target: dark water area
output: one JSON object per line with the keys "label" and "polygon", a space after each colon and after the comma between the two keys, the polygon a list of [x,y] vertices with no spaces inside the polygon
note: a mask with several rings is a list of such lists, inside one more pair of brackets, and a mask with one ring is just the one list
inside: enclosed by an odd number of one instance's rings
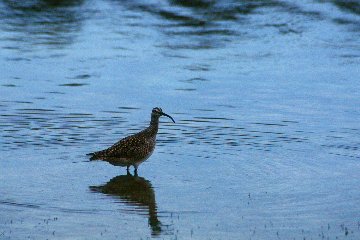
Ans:
{"label": "dark water area", "polygon": [[[0,0],[0,239],[292,239],[360,239],[360,94],[360,2],[347,0],[291,1],[243,1],[167,0],[162,1],[78,0]],[[142,129],[149,124],[151,108],[160,106],[176,120],[175,124],[162,118],[155,152],[139,169],[139,176],[128,175],[125,168],[116,167],[101,161],[90,162],[85,154],[110,146],[119,139]]]}

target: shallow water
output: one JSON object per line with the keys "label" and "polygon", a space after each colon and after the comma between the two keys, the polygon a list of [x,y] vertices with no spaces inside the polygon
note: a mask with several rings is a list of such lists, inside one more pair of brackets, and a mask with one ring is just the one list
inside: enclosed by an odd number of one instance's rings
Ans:
{"label": "shallow water", "polygon": [[[1,0],[0,5],[0,206],[0,239],[295,239],[358,239],[360,235],[359,175],[360,167],[360,97],[359,67],[360,61],[360,4],[355,1],[326,0],[322,1],[175,1],[117,1],[113,0],[21,1]],[[125,169],[112,166],[104,162],[89,162],[85,154],[109,146],[120,138],[146,127],[150,119],[150,110],[157,105],[176,119],[176,125],[162,118],[156,149],[152,157],[139,167],[139,177],[128,176]]]}

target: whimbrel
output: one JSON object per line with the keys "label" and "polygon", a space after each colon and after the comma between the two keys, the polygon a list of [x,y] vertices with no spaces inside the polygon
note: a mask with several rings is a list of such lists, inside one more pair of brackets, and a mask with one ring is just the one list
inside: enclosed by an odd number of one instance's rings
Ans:
{"label": "whimbrel", "polygon": [[145,129],[138,133],[129,136],[122,139],[110,147],[104,150],[96,152],[90,153],[91,157],[90,160],[101,160],[106,161],[113,165],[127,167],[128,172],[131,165],[136,169],[134,171],[137,175],[137,170],[139,165],[150,157],[154,150],[156,142],[156,137],[158,130],[159,123],[159,119],[162,115],[168,117],[175,123],[174,119],[169,115],[163,112],[161,108],[156,107],[152,109],[150,125]]}

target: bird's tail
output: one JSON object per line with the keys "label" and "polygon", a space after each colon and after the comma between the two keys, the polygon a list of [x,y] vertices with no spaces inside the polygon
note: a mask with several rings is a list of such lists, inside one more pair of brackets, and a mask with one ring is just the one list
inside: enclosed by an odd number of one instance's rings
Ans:
{"label": "bird's tail", "polygon": [[101,150],[103,151],[94,152],[86,154],[88,156],[90,156],[90,160],[99,160],[103,158],[104,157],[106,157],[106,153],[105,155],[106,151],[105,150]]}

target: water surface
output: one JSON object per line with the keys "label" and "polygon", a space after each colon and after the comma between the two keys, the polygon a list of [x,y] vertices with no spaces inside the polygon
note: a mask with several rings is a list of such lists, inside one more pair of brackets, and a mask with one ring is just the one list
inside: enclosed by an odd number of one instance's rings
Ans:
{"label": "water surface", "polygon": [[[1,0],[0,9],[0,239],[244,239],[358,239],[360,235],[359,179],[360,163],[360,97],[359,67],[360,61],[360,4],[355,1],[336,0],[316,1],[179,1],[49,0],[15,1]],[[139,176],[127,175],[125,169],[112,166],[104,162],[89,162],[85,154],[108,146],[125,136],[140,130],[148,125],[151,109],[157,105],[176,119],[176,125],[163,118],[159,130],[157,147],[152,157],[139,168]]]}

